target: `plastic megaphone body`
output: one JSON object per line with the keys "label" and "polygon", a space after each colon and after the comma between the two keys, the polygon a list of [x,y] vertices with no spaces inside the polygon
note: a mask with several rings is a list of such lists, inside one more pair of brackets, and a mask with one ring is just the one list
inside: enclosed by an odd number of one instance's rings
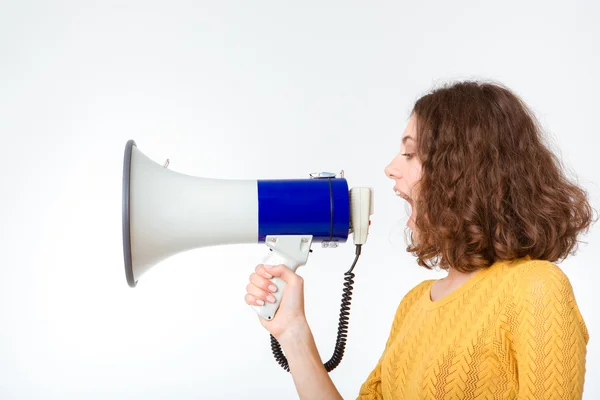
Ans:
{"label": "plastic megaphone body", "polygon": [[[196,248],[220,245],[250,243],[265,243],[270,249],[262,263],[269,265],[284,264],[293,271],[306,263],[312,243],[321,242],[323,247],[337,247],[338,243],[346,242],[349,234],[353,233],[354,243],[359,246],[366,242],[370,216],[373,212],[372,190],[368,188],[349,188],[346,179],[329,173],[312,174],[309,179],[267,180],[232,180],[195,177],[175,172],[153,161],[138,150],[134,141],[130,139],[125,148],[123,175],[123,242],[126,277],[129,286],[135,287],[141,276],[159,262],[177,253]],[[275,294],[277,302],[253,307],[262,318],[273,319],[284,291],[285,282],[276,277],[271,280],[278,288]]]}

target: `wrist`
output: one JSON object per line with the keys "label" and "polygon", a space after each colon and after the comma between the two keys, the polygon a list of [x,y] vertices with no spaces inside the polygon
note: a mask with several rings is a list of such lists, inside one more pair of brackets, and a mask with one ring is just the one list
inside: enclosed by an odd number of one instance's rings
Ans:
{"label": "wrist", "polygon": [[293,323],[288,326],[288,328],[279,335],[276,338],[280,344],[284,349],[291,344],[303,342],[312,336],[312,333],[308,324],[305,318],[302,318]]}

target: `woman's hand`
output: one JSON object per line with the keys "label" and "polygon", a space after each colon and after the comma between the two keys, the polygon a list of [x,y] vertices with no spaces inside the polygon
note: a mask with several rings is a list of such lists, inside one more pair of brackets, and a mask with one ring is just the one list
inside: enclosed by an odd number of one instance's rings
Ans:
{"label": "woman's hand", "polygon": [[255,272],[250,275],[250,282],[247,286],[246,291],[245,300],[248,305],[261,306],[268,302],[274,302],[275,298],[272,294],[278,290],[270,280],[273,277],[279,277],[287,283],[278,309],[273,319],[269,321],[259,317],[261,323],[277,340],[281,342],[280,338],[306,331],[307,325],[304,309],[304,284],[302,278],[284,265],[268,266],[260,264],[255,267]]}
{"label": "woman's hand", "polygon": [[258,317],[261,323],[279,342],[285,353],[300,399],[343,399],[334,385],[322,362],[314,341],[314,338],[306,321],[304,309],[303,279],[284,265],[277,265],[267,269],[262,263],[256,267],[256,272],[251,274],[245,297],[246,303],[250,305],[264,305],[269,299],[269,295],[274,292],[268,287],[273,283],[269,280],[273,277],[279,277],[286,283],[281,302],[274,318],[271,321]]}

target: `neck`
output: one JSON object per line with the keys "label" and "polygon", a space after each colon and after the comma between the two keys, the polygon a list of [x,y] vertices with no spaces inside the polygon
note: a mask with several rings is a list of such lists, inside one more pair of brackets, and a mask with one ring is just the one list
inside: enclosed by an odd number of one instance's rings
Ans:
{"label": "neck", "polygon": [[462,272],[450,267],[448,270],[448,274],[446,278],[444,279],[450,282],[461,281],[467,279],[477,271],[466,272]]}

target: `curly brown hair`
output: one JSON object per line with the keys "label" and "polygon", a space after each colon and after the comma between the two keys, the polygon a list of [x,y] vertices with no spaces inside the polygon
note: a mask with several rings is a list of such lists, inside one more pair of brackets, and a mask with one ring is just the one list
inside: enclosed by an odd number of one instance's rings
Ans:
{"label": "curly brown hair", "polygon": [[579,233],[588,230],[593,220],[593,212],[584,189],[569,181],[563,172],[560,161],[543,142],[542,131],[537,120],[524,102],[507,88],[497,83],[465,81],[446,85],[434,90],[417,101],[412,112],[416,119],[417,153],[422,163],[422,175],[418,183],[417,216],[414,222],[418,233],[412,236],[407,250],[418,257],[418,264],[429,269],[437,265],[445,270],[450,267],[466,272],[486,267],[499,260],[509,260],[526,256],[554,262],[576,252]]}

